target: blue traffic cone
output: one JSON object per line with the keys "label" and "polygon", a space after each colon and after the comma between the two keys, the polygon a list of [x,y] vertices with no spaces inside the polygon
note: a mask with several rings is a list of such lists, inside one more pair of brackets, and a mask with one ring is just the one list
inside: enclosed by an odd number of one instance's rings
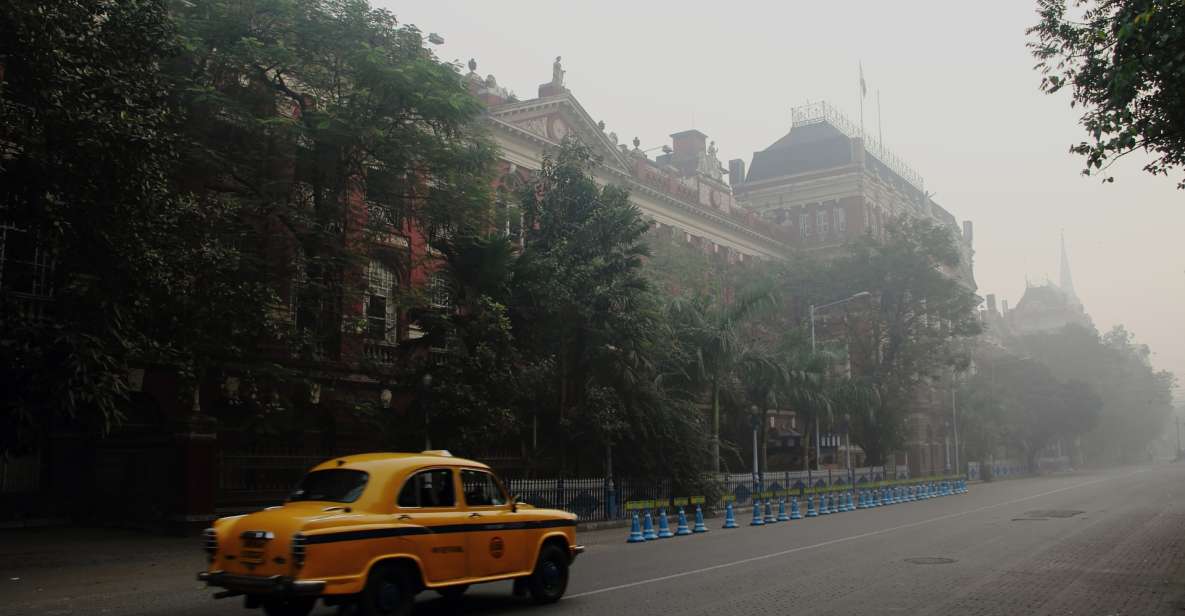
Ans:
{"label": "blue traffic cone", "polygon": [[701,505],[696,505],[695,522],[692,532],[697,533],[702,533],[709,532],[705,525]]}
{"label": "blue traffic cone", "polygon": [[761,500],[754,500],[752,511],[753,511],[753,517],[750,526],[764,525],[764,521],[761,510]]}
{"label": "blue traffic cone", "polygon": [[791,520],[787,513],[785,505],[785,498],[780,498],[778,506],[778,511],[776,519],[779,522],[783,522]]}
{"label": "blue traffic cone", "polygon": [[857,510],[866,508],[865,507],[864,492],[858,489],[857,489],[855,494],[856,506],[855,506]]}
{"label": "blue traffic cone", "polygon": [[814,495],[809,495],[807,503],[807,510],[806,517],[818,517],[818,512],[816,509],[815,499]]}
{"label": "blue traffic cone", "polygon": [[898,504],[902,502],[901,492],[902,488],[899,486],[893,487],[893,504]]}
{"label": "blue traffic cone", "polygon": [[845,510],[849,512],[855,510],[855,507],[853,503],[853,499],[852,492],[849,490],[845,495]]}
{"label": "blue traffic cone", "polygon": [[825,493],[819,495],[817,506],[818,515],[820,516],[829,514],[830,512],[828,504],[828,495]]}
{"label": "blue traffic cone", "polygon": [[834,493],[830,493],[828,499],[828,513],[834,514],[839,512],[838,503],[838,494]]}
{"label": "blue traffic cone", "polygon": [[644,542],[645,540],[641,528],[638,514],[636,511],[632,514],[631,529],[627,541],[629,543]]}
{"label": "blue traffic cone", "polygon": [[767,524],[774,524],[777,520],[772,508],[772,499],[765,499],[765,517],[764,522]]}
{"label": "blue traffic cone", "polygon": [[647,510],[644,517],[643,532],[644,539],[648,540],[656,540],[658,537],[655,530],[651,513]]}
{"label": "blue traffic cone", "polygon": [[878,488],[876,494],[876,499],[875,506],[880,507],[885,505],[884,498],[885,492],[885,488]]}
{"label": "blue traffic cone", "polygon": [[683,507],[678,508],[677,527],[675,534],[677,536],[683,536],[691,534],[687,519]]}
{"label": "blue traffic cone", "polygon": [[659,514],[659,530],[657,537],[661,539],[670,538],[674,536],[669,527],[669,521],[665,509],[660,509]]}
{"label": "blue traffic cone", "polygon": [[735,517],[733,504],[730,502],[726,504],[726,513],[725,522],[723,526],[724,529],[733,529],[738,527]]}
{"label": "blue traffic cone", "polygon": [[791,501],[791,505],[790,520],[799,520],[803,517],[801,513],[797,499],[797,497],[792,497]]}

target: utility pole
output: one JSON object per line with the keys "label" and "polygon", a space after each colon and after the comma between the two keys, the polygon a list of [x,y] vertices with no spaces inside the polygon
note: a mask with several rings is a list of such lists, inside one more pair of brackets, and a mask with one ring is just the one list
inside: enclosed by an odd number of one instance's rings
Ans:
{"label": "utility pole", "polygon": [[1176,422],[1178,447],[1177,448],[1177,457],[1179,460],[1182,456],[1181,426],[1180,428],[1181,421],[1180,414],[1175,417]]}

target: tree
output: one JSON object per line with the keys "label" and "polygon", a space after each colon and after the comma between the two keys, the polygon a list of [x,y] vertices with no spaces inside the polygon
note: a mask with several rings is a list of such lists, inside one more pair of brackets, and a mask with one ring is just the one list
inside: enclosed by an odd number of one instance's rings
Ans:
{"label": "tree", "polygon": [[1057,438],[1069,440],[1090,430],[1097,424],[1104,403],[1093,387],[1079,380],[1060,381],[1047,365],[1036,359],[1008,355],[994,358],[962,387],[962,433],[968,440],[972,457],[991,455],[999,445],[1010,446],[1023,455],[1029,468],[1035,470],[1038,454]]}
{"label": "tree", "polygon": [[[0,211],[4,224],[3,315],[0,319],[0,368],[8,388],[1,404],[0,451],[35,445],[38,436],[55,425],[104,431],[123,420],[129,367],[152,362],[181,363],[192,353],[191,338],[176,340],[171,334],[201,320],[204,326],[215,320],[222,341],[230,346],[267,329],[258,326],[270,294],[249,276],[229,281],[224,274],[252,270],[233,247],[233,212],[203,208],[173,187],[182,112],[171,99],[172,90],[159,65],[179,53],[175,28],[162,1],[130,0],[121,2],[16,3],[0,14],[0,138],[6,153],[0,160]],[[201,295],[201,306],[195,314],[192,298]]]}
{"label": "tree", "polygon": [[1092,461],[1116,463],[1139,461],[1148,443],[1159,435],[1171,411],[1173,378],[1171,374],[1154,370],[1150,362],[1151,350],[1136,342],[1133,335],[1121,325],[1101,336],[1091,328],[1072,325],[1057,331],[1025,336],[1018,341],[1017,349],[1043,363],[1059,380],[1090,383],[1102,401],[1100,415],[1093,430],[1083,434],[1086,453]]}
{"label": "tree", "polygon": [[105,428],[119,422],[130,365],[175,369],[190,386],[183,402],[198,406],[197,385],[215,365],[277,381],[298,381],[302,375],[280,363],[295,354],[320,358],[318,341],[340,337],[346,309],[360,303],[368,249],[362,202],[369,201],[370,217],[426,230],[483,228],[493,150],[477,129],[482,105],[467,92],[454,65],[440,62],[425,46],[418,30],[359,0],[166,3],[162,0],[123,0],[116,2],[17,3],[0,14],[0,136],[8,255],[20,244],[28,245],[27,276],[55,295],[47,309],[30,314],[28,301],[7,301],[0,335],[5,381],[14,385],[3,401],[4,435],[44,431],[54,420]]}
{"label": "tree", "polygon": [[553,155],[548,156],[538,177],[521,190],[526,246],[514,264],[512,317],[521,347],[529,357],[554,357],[556,399],[552,401],[554,428],[567,435],[567,443],[557,449],[562,459],[575,450],[572,436],[584,435],[575,442],[612,442],[621,424],[617,419],[629,403],[629,386],[641,382],[649,367],[648,342],[654,328],[648,308],[650,286],[640,272],[647,252],[643,238],[649,226],[622,188],[598,185],[589,173],[595,160],[586,146],[569,140]]}
{"label": "tree", "polygon": [[[729,304],[722,293],[674,297],[667,305],[667,318],[672,324],[675,335],[687,345],[686,363],[678,369],[684,380],[699,385],[711,410],[712,426],[712,468],[718,472],[720,468],[721,396],[739,375],[740,368],[746,367],[750,378],[762,381],[770,393],[776,388],[781,368],[772,358],[758,358],[758,353],[748,348],[743,324],[773,302],[772,286],[768,283],[741,291],[734,301]],[[765,375],[759,379],[754,372],[760,369]],[[756,394],[756,398],[768,397]]]}
{"label": "tree", "polygon": [[[1174,0],[1038,0],[1039,23],[1027,31],[1036,38],[1029,44],[1042,77],[1041,89],[1052,94],[1068,88],[1072,98],[1071,105],[1084,109],[1080,121],[1090,138],[1071,147],[1071,151],[1086,157],[1085,175],[1105,173],[1112,163],[1133,151],[1142,150],[1154,156],[1143,168],[1151,174],[1165,175],[1185,162],[1185,94],[1180,87],[1180,77],[1185,71],[1185,57],[1178,52],[1185,43],[1185,6]],[[1185,188],[1183,179],[1177,188]]]}
{"label": "tree", "polygon": [[871,464],[880,464],[887,453],[901,446],[905,417],[921,387],[930,387],[950,368],[966,362],[965,355],[955,341],[969,339],[981,331],[974,309],[979,299],[954,276],[961,259],[950,230],[927,219],[900,216],[886,224],[884,239],[870,238],[853,246],[850,253],[832,263],[826,277],[839,296],[869,290],[873,305],[864,309],[854,303],[847,308],[858,316],[846,321],[853,373],[864,376],[868,386],[876,390],[875,411],[860,414],[851,436],[865,451]]}

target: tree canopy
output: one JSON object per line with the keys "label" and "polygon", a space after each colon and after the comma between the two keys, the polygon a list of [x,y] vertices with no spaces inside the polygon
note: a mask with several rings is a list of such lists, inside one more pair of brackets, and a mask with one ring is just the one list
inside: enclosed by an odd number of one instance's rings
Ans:
{"label": "tree canopy", "polygon": [[[1185,43],[1185,4],[1174,0],[1038,0],[1039,22],[1027,31],[1034,38],[1029,44],[1042,76],[1041,89],[1052,94],[1066,89],[1071,97],[1071,105],[1082,109],[1080,121],[1089,138],[1071,147],[1071,151],[1086,157],[1085,174],[1104,174],[1114,161],[1134,151],[1148,151],[1154,158],[1143,167],[1151,174],[1166,175],[1185,164],[1185,95],[1180,86],[1185,73],[1185,58],[1179,51]],[[1185,188],[1185,179],[1178,181],[1178,188]],[[1105,181],[1113,181],[1113,177],[1104,175]]]}

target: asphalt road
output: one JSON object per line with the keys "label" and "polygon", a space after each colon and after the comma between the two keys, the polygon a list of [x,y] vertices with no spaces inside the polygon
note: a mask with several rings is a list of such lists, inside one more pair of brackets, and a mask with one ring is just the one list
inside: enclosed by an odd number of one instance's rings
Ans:
{"label": "asphalt road", "polygon": [[[709,521],[710,534],[628,545],[622,529],[582,534],[581,539],[590,549],[575,562],[568,596],[556,606],[536,607],[511,596],[508,582],[472,588],[459,605],[448,603],[427,592],[418,601],[416,616],[462,613],[478,615],[531,614],[701,614],[714,616],[768,614],[907,614],[966,615],[1063,614],[1134,615],[1185,614],[1185,465],[1164,465],[973,485],[969,494],[753,528],[721,531],[718,520]],[[151,614],[172,616],[245,614],[237,599],[215,601],[192,576],[205,563],[195,540],[83,536],[56,551],[42,548],[37,533],[0,534],[0,614]],[[335,613],[319,607],[315,615]]]}

